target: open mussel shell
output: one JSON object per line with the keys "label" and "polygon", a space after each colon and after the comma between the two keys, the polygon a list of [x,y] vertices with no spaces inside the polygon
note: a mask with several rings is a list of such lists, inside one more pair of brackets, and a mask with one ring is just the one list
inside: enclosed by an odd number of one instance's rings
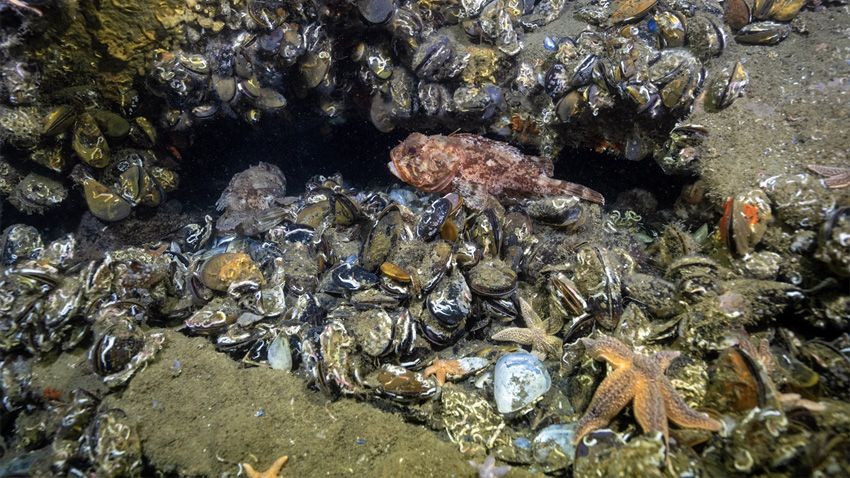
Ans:
{"label": "open mussel shell", "polygon": [[562,122],[568,122],[579,115],[585,108],[587,104],[579,90],[572,90],[561,98],[556,105],[556,109],[558,117]]}
{"label": "open mussel shell", "polygon": [[751,12],[749,4],[746,0],[726,0],[724,3],[724,19],[731,29],[736,32],[751,22]]}
{"label": "open mussel shell", "polygon": [[757,20],[772,20],[780,22],[788,22],[794,19],[806,2],[805,0],[755,0],[752,12],[753,18]]}
{"label": "open mussel shell", "polygon": [[200,271],[200,279],[206,287],[218,291],[226,291],[233,284],[245,281],[252,281],[261,285],[266,282],[259,267],[247,253],[241,252],[224,252],[215,255],[206,260]]}
{"label": "open mussel shell", "polygon": [[379,283],[379,277],[372,273],[357,265],[345,262],[336,267],[330,272],[332,279],[334,285],[342,290],[351,292],[373,287]]}
{"label": "open mussel shell", "polygon": [[214,92],[222,102],[228,103],[236,97],[237,90],[236,79],[232,77],[222,77],[217,75],[213,75],[211,82]]}
{"label": "open mussel shell", "polygon": [[723,350],[713,366],[711,380],[709,384],[709,392],[722,409],[737,412],[750,410],[756,407],[778,406],[777,397],[770,397],[772,384],[757,359],[751,356],[741,347],[737,345]]}
{"label": "open mussel shell", "polygon": [[37,258],[42,252],[44,245],[42,238],[37,229],[30,225],[18,224],[13,224],[4,229],[0,237],[0,265],[7,266],[12,265],[22,260],[33,259]]}
{"label": "open mussel shell", "polygon": [[763,21],[749,24],[741,29],[735,36],[736,41],[743,44],[762,45],[776,45],[786,38],[791,33],[791,25],[784,23],[780,23],[772,21]]}
{"label": "open mussel shell", "polygon": [[445,347],[456,343],[466,332],[465,321],[460,322],[454,326],[448,326],[443,324],[438,320],[427,310],[423,310],[419,317],[419,325],[426,340],[437,347]]}
{"label": "open mussel shell", "polygon": [[370,110],[370,118],[373,125],[382,133],[389,133],[395,128],[395,124],[392,109],[393,104],[391,100],[385,99],[383,95],[377,90],[373,95]]}
{"label": "open mussel shell", "polygon": [[282,94],[275,90],[270,88],[260,88],[258,97],[256,99],[257,105],[264,110],[268,111],[281,109],[287,105],[286,99]]}
{"label": "open mussel shell", "polygon": [[705,76],[705,70],[701,67],[694,69],[684,69],[660,90],[661,101],[668,110],[675,113],[685,112],[689,110],[703,85]]}
{"label": "open mussel shell", "polygon": [[575,230],[583,224],[586,218],[583,208],[578,197],[572,196],[553,196],[530,201],[526,208],[528,215],[539,223],[569,230]]}
{"label": "open mussel shell", "polygon": [[579,316],[583,314],[587,311],[588,305],[576,284],[563,273],[560,272],[553,275],[550,280],[550,290],[557,306],[565,312],[574,316]]}
{"label": "open mussel shell", "polygon": [[747,73],[740,62],[736,62],[733,67],[722,70],[709,87],[706,97],[706,105],[710,111],[718,111],[727,107],[739,96],[741,95],[748,84],[749,78]]}
{"label": "open mussel shell", "polygon": [[95,338],[95,342],[89,353],[89,359],[93,368],[98,375],[105,376],[117,373],[125,369],[130,363],[135,355],[143,349],[145,342],[144,332],[131,322],[126,320],[120,320],[107,328]]}
{"label": "open mussel shell", "polygon": [[333,198],[334,204],[334,224],[341,226],[348,226],[353,224],[362,218],[363,216],[357,203],[345,194],[335,194]]}
{"label": "open mussel shell", "polygon": [[435,237],[443,227],[451,214],[455,213],[460,206],[461,202],[460,196],[455,193],[450,193],[445,196],[438,199],[429,205],[419,217],[416,228],[416,233],[418,237],[424,240],[429,240]]}
{"label": "open mussel shell", "polygon": [[455,268],[451,273],[445,276],[428,296],[426,300],[426,306],[431,315],[443,325],[449,327],[457,327],[460,322],[464,320],[470,315],[472,306],[472,298],[470,290],[462,274]]}
{"label": "open mussel shell", "polygon": [[615,25],[623,23],[630,23],[639,20],[649,13],[656,4],[658,0],[618,0],[612,4],[613,8],[609,18],[610,25]]}
{"label": "open mussel shell", "polygon": [[517,284],[517,274],[510,266],[503,261],[497,258],[485,258],[469,270],[468,277],[468,285],[473,292],[481,296],[491,298],[502,298],[510,295],[516,290]]}
{"label": "open mussel shell", "polygon": [[127,217],[132,211],[132,205],[119,195],[98,181],[90,177],[87,177],[81,180],[83,187],[83,194],[90,212],[99,219],[110,222],[119,221]]}
{"label": "open mussel shell", "polygon": [[374,357],[380,357],[391,351],[395,326],[394,321],[388,312],[381,308],[373,308],[358,313],[346,320],[347,329],[355,339],[363,352],[368,355]]}
{"label": "open mussel shell", "polygon": [[143,117],[134,117],[130,123],[129,138],[134,144],[142,148],[151,148],[157,143],[157,133],[150,121]]}
{"label": "open mussel shell", "polygon": [[570,90],[570,75],[565,65],[558,63],[554,63],[548,70],[545,75],[543,84],[545,92],[554,100],[557,100],[565,95]]}
{"label": "open mussel shell", "polygon": [[672,11],[664,11],[656,14],[653,18],[657,26],[660,37],[664,48],[674,48],[683,46],[686,39],[685,19],[680,13]]}
{"label": "open mussel shell", "polygon": [[607,330],[613,330],[619,324],[623,309],[622,281],[618,270],[615,256],[610,250],[591,244],[586,244],[578,248],[575,258],[575,273],[573,278],[580,289],[586,293],[589,309],[594,316],[598,325]]}
{"label": "open mussel shell", "polygon": [[319,50],[315,52],[308,52],[303,56],[299,67],[304,86],[309,89],[315,88],[323,81],[329,70],[331,65],[331,56],[329,52],[323,50]]}
{"label": "open mussel shell", "polygon": [[755,189],[736,196],[727,200],[720,223],[720,232],[721,238],[729,251],[734,255],[744,255],[752,251],[761,240],[765,233],[768,225],[772,218],[772,214],[769,199],[764,191]]}
{"label": "open mussel shell", "polygon": [[210,64],[204,56],[199,54],[190,54],[181,52],[177,55],[177,59],[180,65],[189,70],[195,73],[203,75],[210,73],[211,69]]}
{"label": "open mussel shell", "polygon": [[92,113],[92,115],[103,134],[108,138],[116,140],[120,140],[126,137],[129,133],[130,127],[130,123],[125,119],[119,115],[109,111],[97,110]]}
{"label": "open mussel shell", "polygon": [[705,61],[720,54],[726,46],[727,39],[725,33],[721,27],[715,23],[714,19],[710,16],[698,14],[688,19],[686,37],[689,48],[700,60]]}
{"label": "open mussel shell", "polygon": [[359,11],[365,20],[370,23],[377,24],[384,23],[390,18],[397,8],[395,0],[358,0],[356,3]]}
{"label": "open mussel shell", "polygon": [[77,119],[73,132],[72,147],[82,161],[91,166],[97,168],[102,168],[107,166],[110,160],[108,144],[95,119],[91,114],[86,112],[81,114]]}
{"label": "open mussel shell", "polygon": [[816,255],[818,259],[827,263],[833,272],[844,277],[850,276],[850,243],[847,239],[850,235],[850,206],[836,207],[829,213],[821,228],[819,236],[819,248]]}
{"label": "open mussel shell", "polygon": [[382,275],[394,281],[401,283],[409,283],[411,280],[411,274],[403,268],[391,262],[385,262],[381,264],[380,269]]}
{"label": "open mussel shell", "polygon": [[477,214],[468,220],[465,233],[468,239],[477,244],[485,255],[492,256],[498,256],[500,252],[502,243],[502,225],[497,214],[492,208],[488,208]]}
{"label": "open mussel shell", "polygon": [[403,367],[384,363],[378,370],[367,377],[366,382],[377,394],[397,401],[406,402],[424,401],[434,396],[437,391],[436,383],[418,372],[409,371]]}
{"label": "open mussel shell", "polygon": [[73,125],[77,115],[77,112],[75,108],[69,105],[59,105],[61,106],[54,107],[46,116],[42,133],[46,136],[54,136],[64,132]]}
{"label": "open mussel shell", "polygon": [[314,229],[320,228],[329,218],[335,214],[334,207],[334,203],[329,199],[323,199],[303,207],[298,213],[295,220],[297,223],[309,226]]}
{"label": "open mussel shell", "polygon": [[385,262],[390,252],[395,249],[402,234],[403,222],[401,212],[397,206],[390,206],[380,214],[376,224],[370,231],[363,245],[360,256],[360,263],[363,268],[370,271],[376,270],[381,264]]}

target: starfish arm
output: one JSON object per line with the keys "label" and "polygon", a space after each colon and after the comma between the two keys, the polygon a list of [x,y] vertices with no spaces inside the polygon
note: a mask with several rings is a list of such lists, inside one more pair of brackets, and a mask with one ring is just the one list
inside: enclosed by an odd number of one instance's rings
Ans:
{"label": "starfish arm", "polygon": [[534,310],[529,302],[522,298],[518,299],[520,307],[520,311],[526,325],[529,328],[540,330],[545,330],[546,326],[544,322]]}
{"label": "starfish arm", "polygon": [[251,465],[247,463],[243,463],[243,467],[248,478],[259,478],[261,475],[261,473],[255,470]]}
{"label": "starfish arm", "polygon": [[437,384],[441,386],[445,384],[447,374],[445,369],[439,365],[435,364],[428,367],[424,370],[424,375],[427,377],[434,376]]}
{"label": "starfish arm", "polygon": [[543,341],[543,347],[547,354],[554,356],[558,356],[562,353],[563,347],[563,341],[559,337],[552,335],[547,335]]}
{"label": "starfish arm", "polygon": [[528,329],[513,327],[508,327],[491,336],[491,340],[502,341],[509,341],[528,346],[533,344],[533,333]]}
{"label": "starfish arm", "polygon": [[850,173],[850,168],[836,167],[830,166],[816,165],[810,164],[812,165],[807,165],[807,168],[819,175],[826,176],[833,176]]}
{"label": "starfish arm", "polygon": [[288,456],[281,456],[272,465],[267,472],[270,472],[272,477],[276,477],[279,475],[280,471],[283,467],[288,461]]}
{"label": "starfish arm", "polygon": [[665,350],[654,354],[653,359],[658,365],[660,368],[662,373],[666,371],[669,367],[681,354],[680,352],[676,351],[671,351]]}
{"label": "starfish arm", "polygon": [[665,405],[665,400],[658,383],[653,380],[640,379],[636,381],[634,401],[633,406],[635,417],[642,430],[646,433],[660,431],[663,435],[665,444],[668,443],[669,435]]}
{"label": "starfish arm", "polygon": [[634,355],[625,344],[615,338],[607,336],[601,336],[597,339],[585,338],[581,339],[589,355],[596,359],[602,358],[608,362],[616,368],[626,367],[633,362]]}
{"label": "starfish arm", "polygon": [[544,326],[546,333],[550,335],[554,335],[561,331],[562,327],[563,329],[564,322],[562,318],[558,316],[559,317],[552,316],[544,321]]}
{"label": "starfish arm", "polygon": [[243,467],[248,478],[278,478],[281,468],[288,462],[288,456],[281,456],[266,470],[263,472],[256,471],[249,463],[243,463]]}
{"label": "starfish arm", "polygon": [[829,176],[823,180],[827,187],[833,189],[838,189],[845,188],[850,186],[850,172],[843,172],[845,173]]}
{"label": "starfish arm", "polygon": [[711,431],[718,431],[722,428],[722,424],[708,415],[694,410],[688,406],[675,390],[672,384],[666,377],[662,377],[659,387],[663,396],[667,416],[672,422],[681,427],[703,429]]}
{"label": "starfish arm", "polygon": [[634,387],[635,375],[633,370],[624,367],[612,371],[603,381],[596,390],[584,415],[580,420],[577,427],[574,443],[578,443],[586,434],[609,423],[634,397]]}

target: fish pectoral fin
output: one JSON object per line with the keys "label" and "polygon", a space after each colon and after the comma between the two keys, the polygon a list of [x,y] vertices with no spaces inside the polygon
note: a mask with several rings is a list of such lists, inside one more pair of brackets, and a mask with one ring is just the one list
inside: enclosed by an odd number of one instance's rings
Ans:
{"label": "fish pectoral fin", "polygon": [[554,163],[549,159],[541,157],[535,156],[528,156],[528,158],[540,171],[542,175],[548,177],[552,177],[554,173]]}
{"label": "fish pectoral fin", "polygon": [[541,193],[551,195],[573,195],[585,200],[599,204],[604,206],[605,200],[601,193],[582,185],[566,181],[540,176],[537,181]]}
{"label": "fish pectoral fin", "polygon": [[454,183],[454,188],[456,192],[462,196],[466,206],[475,211],[481,211],[490,208],[503,212],[505,210],[496,197],[489,193],[486,186],[456,179]]}

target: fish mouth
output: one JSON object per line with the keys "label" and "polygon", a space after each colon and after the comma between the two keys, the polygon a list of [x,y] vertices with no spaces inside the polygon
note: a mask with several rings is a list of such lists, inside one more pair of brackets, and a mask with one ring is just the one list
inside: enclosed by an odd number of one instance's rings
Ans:
{"label": "fish mouth", "polygon": [[399,171],[393,161],[387,162],[387,166],[392,174],[399,179],[403,181],[404,181],[404,179]]}

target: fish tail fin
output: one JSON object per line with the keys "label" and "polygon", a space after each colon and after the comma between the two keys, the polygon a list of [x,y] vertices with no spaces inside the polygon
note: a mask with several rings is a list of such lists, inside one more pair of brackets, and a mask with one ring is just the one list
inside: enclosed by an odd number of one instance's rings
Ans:
{"label": "fish tail fin", "polygon": [[585,200],[596,203],[601,205],[605,205],[605,200],[602,194],[592,189],[582,185],[566,181],[549,178],[541,178],[541,182],[545,192],[551,194],[562,194],[573,195]]}

